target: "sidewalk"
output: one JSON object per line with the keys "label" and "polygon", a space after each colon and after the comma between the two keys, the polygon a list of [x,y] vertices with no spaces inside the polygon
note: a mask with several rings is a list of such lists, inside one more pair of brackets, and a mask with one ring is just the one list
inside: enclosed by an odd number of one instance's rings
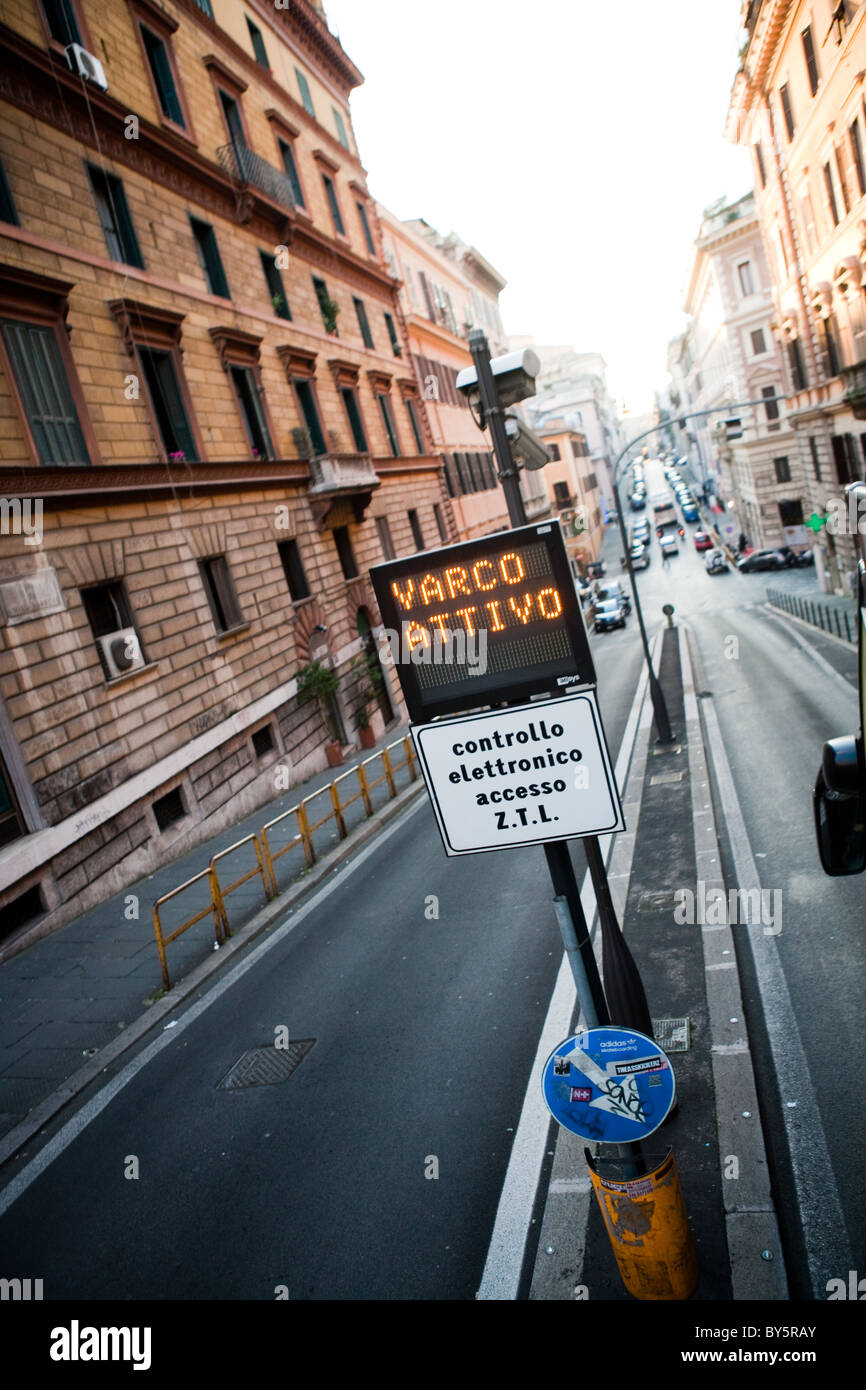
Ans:
{"label": "sidewalk", "polygon": [[[207,866],[212,856],[240,840],[407,733],[405,725],[388,732],[374,749],[360,751],[339,768],[328,768],[113,897],[0,964],[0,1137],[11,1136],[0,1148],[0,1161],[96,1075],[107,1060],[134,1043],[159,1014],[175,1005],[189,979],[197,981],[282,914],[360,844],[424,786],[420,779],[413,783],[405,769],[395,777],[398,796],[390,800],[385,784],[370,792],[375,815],[365,821],[363,802],[357,800],[344,814],[350,839],[340,840],[334,821],[328,821],[313,837],[320,863],[306,870],[300,850],[276,863],[280,896],[268,901],[258,874],[226,900],[233,937],[215,954],[213,918],[210,914],[165,948],[173,987],[160,1008],[163,983],[153,924],[153,903]],[[211,899],[206,881],[183,897],[184,911],[167,909],[166,934]],[[232,879],[256,864],[251,845],[231,864]],[[330,796],[323,796],[314,814],[318,820],[330,809]],[[356,790],[357,779],[352,779],[344,799]]]}
{"label": "sidewalk", "polygon": [[[677,889],[723,889],[721,862],[697,699],[692,680],[686,628],[664,629],[658,671],[671,719],[675,742],[668,747],[657,746],[647,699],[623,797],[628,831],[617,837],[608,871],[615,906],[644,983],[657,1035],[660,1019],[681,1026],[688,1019],[688,1050],[670,1051],[680,1106],[671,1119],[644,1142],[643,1151],[653,1167],[673,1146],[701,1270],[695,1300],[787,1299],[786,1278],[770,1184],[736,963],[736,946],[730,925],[676,924]],[[591,1191],[582,1140],[555,1125],[555,1152],[530,1291],[530,1299],[632,1301],[623,1285],[597,1203]],[[736,927],[737,933],[762,930],[761,924]]]}

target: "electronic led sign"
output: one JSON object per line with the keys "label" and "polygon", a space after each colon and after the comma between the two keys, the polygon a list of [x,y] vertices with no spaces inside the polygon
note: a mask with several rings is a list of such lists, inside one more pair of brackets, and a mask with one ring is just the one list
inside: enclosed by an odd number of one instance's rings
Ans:
{"label": "electronic led sign", "polygon": [[372,568],[370,573],[411,719],[416,722],[484,705],[523,700],[540,693],[563,694],[568,688],[596,684],[587,634],[558,523],[547,523],[504,532],[434,551],[427,551]]}

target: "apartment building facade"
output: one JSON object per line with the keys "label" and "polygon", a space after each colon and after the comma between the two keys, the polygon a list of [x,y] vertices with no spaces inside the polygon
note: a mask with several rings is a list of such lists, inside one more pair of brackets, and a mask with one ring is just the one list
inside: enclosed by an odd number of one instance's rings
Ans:
{"label": "apartment building facade", "polygon": [[[455,533],[441,462],[437,459],[352,127],[348,95],[363,79],[311,0],[276,7],[261,0],[20,0],[4,11],[0,68],[0,790],[0,950],[48,931],[319,769],[356,740],[361,715],[357,656],[373,651],[379,616],[367,571],[381,560],[420,549]],[[313,663],[334,670],[341,686],[323,705],[298,698],[298,675]],[[402,713],[397,681],[386,671],[371,713],[375,733]]]}
{"label": "apartment building facade", "polygon": [[[814,526],[846,483],[863,477],[866,466],[866,295],[866,110],[863,85],[866,72],[866,5],[848,0],[750,0],[741,9],[745,41],[732,91],[727,128],[728,138],[751,149],[757,209],[774,286],[774,330],[783,348],[790,401],[788,415],[796,443],[803,488],[805,522]],[[855,568],[855,537],[849,530],[818,527],[816,551],[824,562],[827,587],[848,593]]]}
{"label": "apartment building facade", "polygon": [[604,533],[603,514],[598,476],[593,467],[588,442],[577,415],[560,415],[552,413],[533,416],[533,427],[550,452],[551,460],[538,474],[546,486],[551,512],[560,519],[565,539],[566,549],[574,577],[585,574],[587,565],[599,557]]}

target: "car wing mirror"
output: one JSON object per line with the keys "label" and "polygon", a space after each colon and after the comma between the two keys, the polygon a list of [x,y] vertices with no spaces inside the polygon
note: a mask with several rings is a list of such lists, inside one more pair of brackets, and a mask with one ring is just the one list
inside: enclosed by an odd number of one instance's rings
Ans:
{"label": "car wing mirror", "polygon": [[[866,866],[866,799],[860,790],[847,792],[836,790],[828,784],[823,763],[816,780],[813,795],[813,804],[818,851],[823,869],[830,876],[850,875],[862,872]],[[844,743],[848,740],[833,740],[832,743]],[[825,760],[827,755],[827,749],[825,744]]]}

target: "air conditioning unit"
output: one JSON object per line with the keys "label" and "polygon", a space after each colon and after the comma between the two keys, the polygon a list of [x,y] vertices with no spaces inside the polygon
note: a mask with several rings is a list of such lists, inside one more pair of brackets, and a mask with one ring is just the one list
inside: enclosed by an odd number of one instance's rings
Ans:
{"label": "air conditioning unit", "polygon": [[146,665],[137,633],[133,627],[96,638],[110,680]]}
{"label": "air conditioning unit", "polygon": [[92,82],[104,91],[109,87],[101,61],[80,45],[74,43],[67,46],[65,50],[68,64],[73,72],[88,81]]}

